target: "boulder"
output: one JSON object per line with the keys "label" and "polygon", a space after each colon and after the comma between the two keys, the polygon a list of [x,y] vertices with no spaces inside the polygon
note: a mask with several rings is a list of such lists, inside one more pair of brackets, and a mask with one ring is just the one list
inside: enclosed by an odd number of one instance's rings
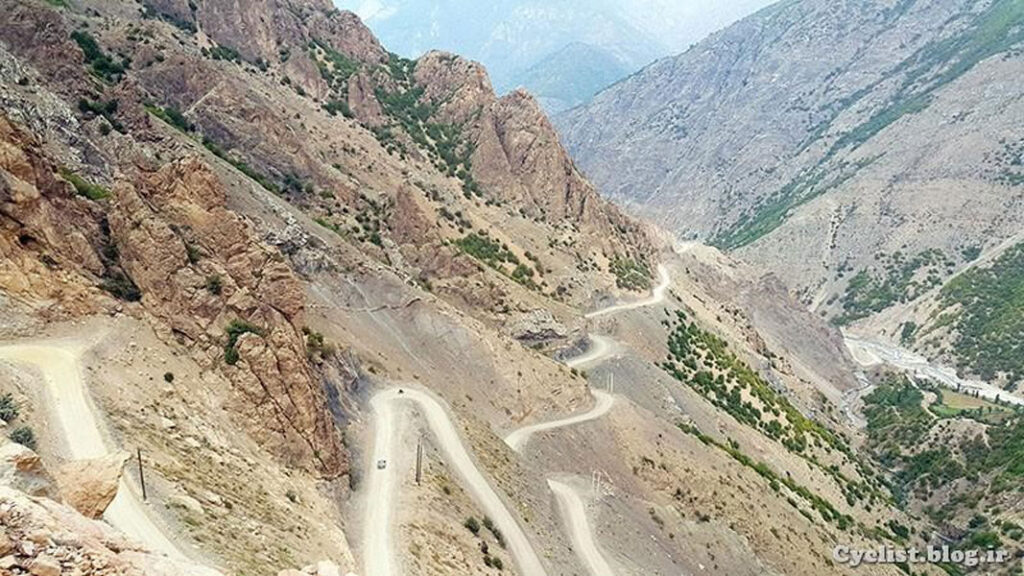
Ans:
{"label": "boulder", "polygon": [[52,497],[56,495],[52,478],[45,469],[38,455],[30,449],[20,444],[8,441],[0,435],[0,484],[13,487],[30,495]]}
{"label": "boulder", "polygon": [[100,518],[117,493],[125,464],[130,456],[126,453],[118,453],[95,459],[72,461],[61,467],[57,475],[57,482],[61,496],[65,502],[89,518]]}

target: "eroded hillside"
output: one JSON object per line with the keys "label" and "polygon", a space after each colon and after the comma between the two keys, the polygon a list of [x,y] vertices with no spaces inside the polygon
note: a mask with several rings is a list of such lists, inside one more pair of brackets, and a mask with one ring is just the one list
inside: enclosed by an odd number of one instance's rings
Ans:
{"label": "eroded hillside", "polygon": [[[497,98],[481,65],[437,51],[411,62],[388,54],[357,19],[322,2],[65,2],[18,0],[0,12],[0,290],[4,418],[32,431],[44,463],[56,468],[81,459],[84,438],[92,451],[134,451],[145,474],[147,506],[134,468],[120,490],[153,524],[130,537],[168,541],[180,555],[231,574],[273,573],[330,559],[344,571],[363,573],[382,559],[396,571],[431,573],[581,573],[588,565],[566,524],[591,532],[616,572],[638,574],[688,572],[810,574],[851,571],[830,561],[830,545],[838,539],[866,546],[901,539],[908,525],[923,543],[925,519],[895,507],[883,474],[857,451],[865,439],[846,400],[860,385],[839,333],[793,300],[778,281],[706,247],[680,246],[601,199],[574,166],[533,98],[522,91]],[[95,423],[70,425],[51,400],[71,390]],[[583,519],[571,516],[551,490],[557,484],[593,504]],[[518,431],[547,424],[528,441],[508,442]],[[137,529],[109,507],[108,522]],[[420,446],[424,465],[419,483],[412,470]],[[374,554],[382,526],[387,554]],[[584,490],[589,475],[600,490]]]}
{"label": "eroded hillside", "polygon": [[[819,2],[781,2],[721,32],[683,54],[659,62],[601,94],[594,102],[559,119],[566,141],[583,168],[603,191],[682,235],[704,239],[777,273],[808,307],[846,326],[926,295],[964,268],[985,263],[1009,241],[1018,242],[1023,214],[1019,172],[1022,111],[1020,105],[1021,43],[1024,39],[1024,6],[1018,1],[928,1]],[[934,358],[947,359],[978,376],[969,351],[957,352],[956,336],[920,350]],[[898,341],[902,325],[930,323],[922,307],[884,326],[886,335]],[[1002,335],[1019,339],[1019,329]]]}

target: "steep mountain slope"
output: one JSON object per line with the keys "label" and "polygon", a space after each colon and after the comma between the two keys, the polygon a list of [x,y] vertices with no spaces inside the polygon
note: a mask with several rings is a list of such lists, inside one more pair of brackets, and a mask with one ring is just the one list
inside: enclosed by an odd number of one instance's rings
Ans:
{"label": "steep mountain slope", "polygon": [[337,5],[357,11],[392,50],[406,56],[417,56],[436,47],[456,52],[485,63],[500,93],[522,86],[538,97],[549,112],[562,110],[588,100],[597,91],[659,57],[679,51],[724,26],[768,4],[770,0],[745,0],[733,2],[638,0],[627,2],[563,0],[542,2],[521,0],[481,3],[462,0],[380,1],[340,0]]}
{"label": "steep mountain slope", "polygon": [[[265,574],[330,558],[346,572],[377,565],[357,543],[377,526],[363,514],[386,493],[384,532],[394,540],[384,564],[427,573],[527,573],[583,573],[548,481],[593,476],[618,496],[593,509],[594,536],[621,573],[853,573],[829,559],[833,542],[867,547],[896,538],[924,545],[933,524],[896,507],[883,473],[855,449],[864,438],[843,403],[859,384],[839,333],[793,301],[776,280],[705,247],[677,246],[600,198],[574,166],[533,98],[521,90],[498,98],[480,64],[435,51],[412,62],[387,54],[356,18],[315,0],[149,2],[140,7],[119,2],[18,0],[0,12],[0,332],[4,340],[68,350],[105,443],[138,456],[124,490],[147,487],[145,513],[192,560],[228,573]],[[37,440],[43,460],[60,466],[70,458],[64,428],[53,421],[39,374],[16,358],[0,363],[0,408],[17,422],[20,442]],[[591,390],[614,378],[614,405],[600,417],[534,435],[522,453],[502,441],[518,429],[590,411]],[[592,334],[613,344],[585,373],[560,361],[584,353]],[[396,412],[381,415],[369,400],[385,391]],[[668,270],[654,297],[647,298],[656,264]],[[422,478],[414,481],[417,447],[422,447]]]}
{"label": "steep mountain slope", "polygon": [[629,74],[633,69],[630,65],[598,47],[578,42],[574,42],[563,47],[529,67],[518,76],[516,84],[527,88],[536,95],[546,110],[554,112],[568,109],[588,101],[596,93]]}
{"label": "steep mountain slope", "polygon": [[913,300],[1018,231],[1024,215],[1024,199],[1017,172],[1021,124],[1024,120],[1019,82],[1024,36],[1024,4],[1018,1],[928,0],[849,2],[784,1],[740,22],[681,55],[657,63],[598,96],[593,104],[560,117],[564,138],[585,171],[606,192],[683,235],[705,239],[779,274],[809,307],[849,324],[902,301]]}

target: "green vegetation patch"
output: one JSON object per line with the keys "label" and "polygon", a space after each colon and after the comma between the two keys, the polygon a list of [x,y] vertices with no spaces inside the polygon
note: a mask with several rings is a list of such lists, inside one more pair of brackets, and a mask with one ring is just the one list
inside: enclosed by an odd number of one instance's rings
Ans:
{"label": "green vegetation patch", "polygon": [[98,77],[108,82],[113,83],[119,82],[130,65],[130,61],[126,58],[116,61],[106,54],[92,35],[85,31],[78,31],[72,32],[71,37],[78,45],[83,53],[92,73]]}
{"label": "green vegetation patch", "polygon": [[[876,254],[876,260],[882,268],[879,272],[861,270],[849,282],[841,299],[843,311],[835,320],[837,324],[844,325],[883,310],[897,303],[913,300],[926,291],[940,284],[942,280],[941,274],[951,272],[954,264],[940,249],[929,249],[909,258],[901,252],[890,254]],[[917,327],[913,327],[906,337],[911,338]]]}
{"label": "green vegetation patch", "polygon": [[725,452],[736,461],[753,470],[768,481],[770,486],[775,492],[780,493],[782,485],[809,503],[819,514],[823,520],[836,524],[839,529],[845,530],[855,523],[853,518],[840,512],[829,501],[794,481],[791,477],[778,475],[767,463],[756,461],[741,451],[734,445],[720,443],[713,438],[702,433],[695,426],[684,424],[677,424],[681,430],[695,436],[706,445],[715,447]]}
{"label": "green vegetation patch", "polygon": [[165,107],[161,107],[151,104],[145,104],[145,108],[149,113],[182,132],[187,134],[195,131],[195,126],[175,107],[170,105]]}
{"label": "green vegetation patch", "polygon": [[110,191],[99,185],[94,184],[86,180],[79,175],[65,168],[60,168],[59,172],[62,178],[72,184],[78,194],[94,201],[102,200],[110,196]]}
{"label": "green vegetation patch", "polygon": [[[865,397],[865,415],[868,421],[868,450],[887,468],[894,471],[896,494],[902,499],[914,492],[922,499],[927,499],[934,490],[960,479],[973,480],[960,488],[966,492],[958,496],[963,503],[976,502],[984,493],[1021,492],[1024,475],[1024,414],[976,399],[977,408],[951,410],[951,406],[962,402],[953,392],[932,388],[928,388],[939,397],[926,411],[922,404],[924,397],[922,391],[903,375],[890,375],[870,394]],[[944,418],[969,417],[983,423],[985,434],[962,439],[958,445],[945,443],[922,445],[935,426]],[[984,417],[998,412],[1000,416],[998,421]],[[991,482],[977,482],[981,476],[991,476]]]}
{"label": "green vegetation patch", "polygon": [[[755,371],[733,353],[723,339],[699,327],[696,322],[687,322],[685,313],[677,311],[674,320],[662,321],[670,331],[668,339],[669,356],[660,366],[676,379],[692,388],[711,403],[742,423],[755,429],[784,446],[834,478],[851,507],[861,500],[873,501],[884,497],[872,471],[865,466],[851,449],[846,439],[804,415]],[[829,454],[838,453],[853,463],[863,481],[848,478],[835,466],[824,466],[810,450],[812,446]]]}
{"label": "green vegetation patch", "polygon": [[945,285],[940,294],[941,302],[949,311],[949,318],[955,331],[954,348],[959,364],[987,380],[993,379],[1000,373],[1006,375],[1011,387],[1016,387],[1024,377],[1024,243],[1012,247],[998,257],[987,267],[969,269]]}
{"label": "green vegetation patch", "polygon": [[829,430],[805,416],[756,372],[731,352],[727,343],[719,337],[699,327],[696,322],[687,322],[685,313],[677,310],[675,322],[663,321],[671,330],[668,341],[669,355],[662,367],[677,379],[689,385],[715,405],[733,416],[736,420],[759,430],[771,438],[781,442],[793,452],[803,452],[811,441],[846,453],[850,450],[843,441]]}
{"label": "green vegetation patch", "polygon": [[508,246],[497,242],[484,233],[472,233],[454,241],[454,245],[460,250],[530,289],[540,289],[533,279],[536,273],[534,269],[519,260],[517,256],[509,250]]}
{"label": "green vegetation patch", "polygon": [[651,270],[645,263],[636,261],[630,258],[616,257],[610,263],[609,268],[616,278],[616,284],[619,288],[636,291],[647,290],[651,288]]}
{"label": "green vegetation patch", "polygon": [[350,77],[360,69],[360,63],[335,50],[328,45],[317,40],[313,40],[309,44],[310,55],[318,67],[322,78],[328,83],[329,87],[340,92],[347,92],[347,83]]}
{"label": "green vegetation patch", "polygon": [[424,101],[424,88],[415,84],[412,74],[416,62],[392,55],[386,71],[395,82],[396,89],[388,90],[380,86],[375,88],[375,96],[388,116],[395,121],[391,126],[379,128],[373,132],[390,153],[405,154],[404,145],[396,139],[393,130],[399,128],[412,139],[416,146],[428,154],[438,170],[461,181],[464,197],[482,196],[481,186],[473,179],[471,157],[476,148],[463,136],[463,127],[457,124],[437,121],[433,118],[437,110],[437,104]]}
{"label": "green vegetation patch", "polygon": [[225,362],[229,365],[233,365],[237,363],[240,358],[236,347],[238,339],[243,335],[247,333],[252,333],[262,336],[265,332],[260,328],[243,320],[235,319],[224,329],[227,336],[227,341],[225,345]]}

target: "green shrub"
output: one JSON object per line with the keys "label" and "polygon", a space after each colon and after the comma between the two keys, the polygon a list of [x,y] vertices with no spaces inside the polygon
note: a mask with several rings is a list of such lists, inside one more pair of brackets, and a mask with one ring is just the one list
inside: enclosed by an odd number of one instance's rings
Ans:
{"label": "green shrub", "polygon": [[324,110],[332,116],[336,116],[339,112],[346,118],[353,118],[353,114],[347,102],[343,100],[330,100],[323,105]]}
{"label": "green shrub", "polygon": [[128,60],[124,59],[120,62],[116,62],[105,53],[94,38],[86,31],[76,31],[71,34],[71,38],[79,45],[92,72],[97,76],[109,82],[116,83],[122,78],[129,64]]}
{"label": "green shrub", "polygon": [[101,282],[100,287],[118,299],[130,302],[136,302],[141,300],[142,295],[140,290],[131,278],[119,269],[114,268],[107,270],[106,274]]}
{"label": "green shrub", "polygon": [[109,197],[110,193],[107,189],[101,186],[93,184],[87,181],[80,176],[64,168],[60,168],[59,172],[62,178],[63,178],[73,185],[79,195],[81,195],[91,200],[97,201]]}
{"label": "green shrub", "polygon": [[207,291],[212,294],[216,295],[220,295],[222,293],[223,285],[222,278],[218,275],[212,275],[207,277],[205,285]]}
{"label": "green shrub", "polygon": [[465,520],[464,525],[469,531],[475,535],[478,535],[480,530],[480,525],[478,521],[474,517],[470,516]]}
{"label": "green shrub", "polygon": [[30,449],[35,450],[37,446],[36,438],[33,430],[27,426],[23,426],[13,430],[9,436],[9,439]]}
{"label": "green shrub", "polygon": [[238,339],[244,334],[249,333],[253,333],[259,335],[263,335],[264,331],[260,328],[243,320],[237,319],[231,322],[225,329],[228,338],[225,347],[225,362],[230,365],[236,364],[239,359],[239,355],[236,347]]}
{"label": "green shrub", "polygon": [[20,410],[13,398],[12,394],[6,393],[0,397],[0,419],[7,423],[13,422],[20,415]]}
{"label": "green shrub", "polygon": [[231,61],[237,63],[241,63],[241,56],[237,50],[228,46],[218,45],[208,50],[208,55],[215,60],[222,60]]}
{"label": "green shrub", "polygon": [[195,126],[174,106],[161,107],[147,104],[145,108],[147,111],[168,124],[182,132],[189,133],[195,131]]}

